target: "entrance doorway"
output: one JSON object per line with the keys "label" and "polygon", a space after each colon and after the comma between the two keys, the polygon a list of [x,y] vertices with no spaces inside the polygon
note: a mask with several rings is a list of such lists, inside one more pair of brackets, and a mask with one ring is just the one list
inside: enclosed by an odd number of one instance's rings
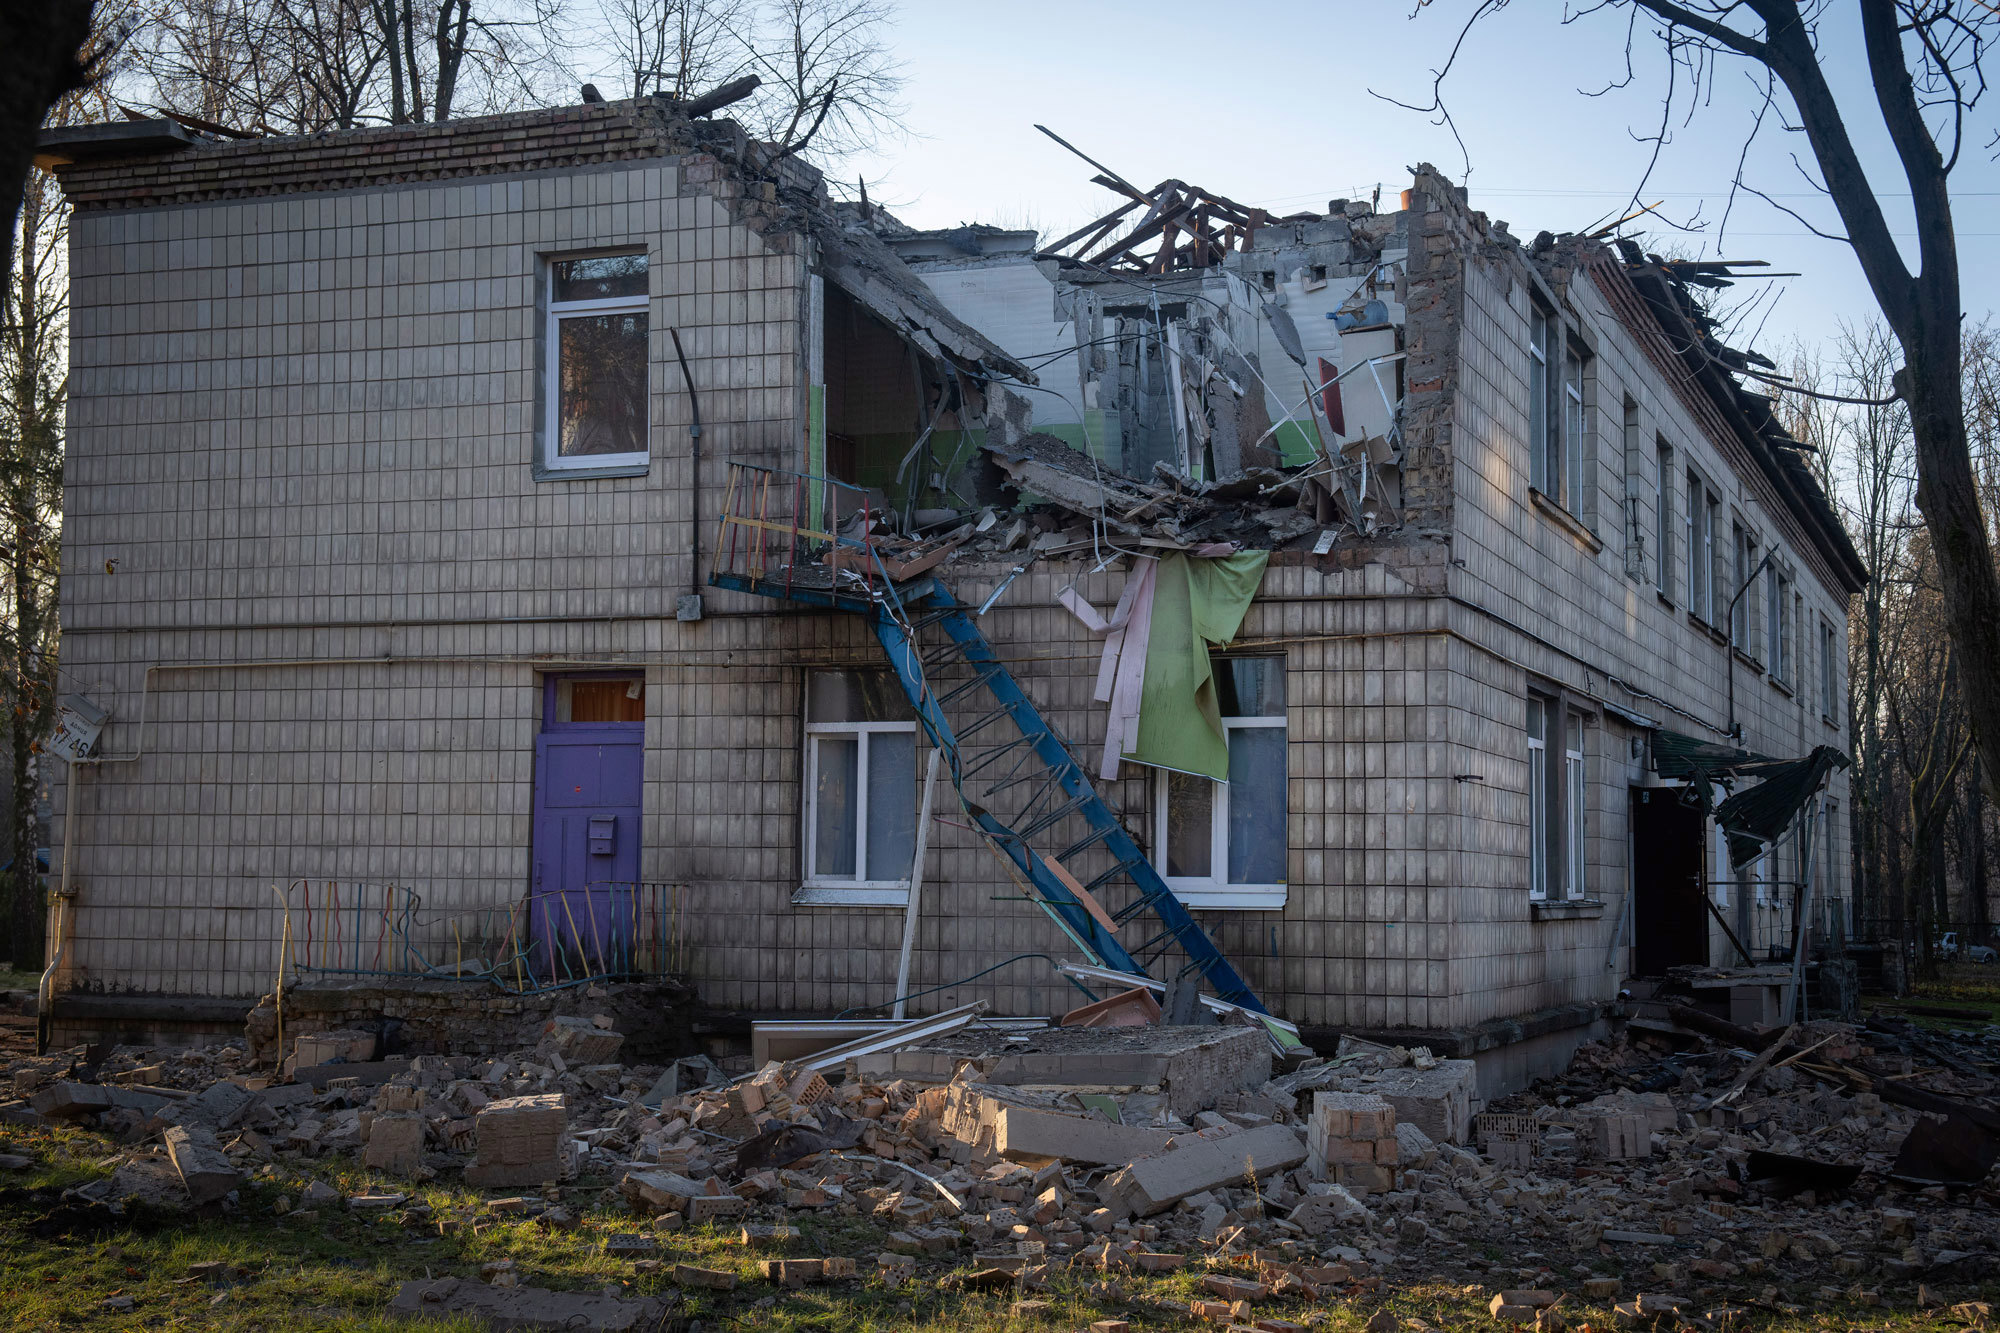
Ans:
{"label": "entrance doorway", "polygon": [[1704,822],[1700,809],[1682,801],[1680,790],[1669,788],[1632,788],[1631,814],[1634,908],[1634,975],[1661,976],[1671,966],[1708,964],[1709,913],[1705,903],[1706,887],[1703,874]]}
{"label": "entrance doorway", "polygon": [[618,971],[630,953],[633,902],[639,876],[645,700],[643,675],[632,674],[544,677],[542,730],[537,738],[532,838],[533,871],[530,902],[530,965],[540,979],[557,981]]}

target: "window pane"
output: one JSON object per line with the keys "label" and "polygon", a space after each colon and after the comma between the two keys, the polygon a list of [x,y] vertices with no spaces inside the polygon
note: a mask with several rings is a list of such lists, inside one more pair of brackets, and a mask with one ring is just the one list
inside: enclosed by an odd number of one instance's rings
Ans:
{"label": "window pane", "polygon": [[1212,875],[1212,855],[1214,784],[1205,777],[1171,772],[1167,774],[1168,794],[1166,851],[1167,875],[1171,877],[1207,878]]}
{"label": "window pane", "polygon": [[648,316],[642,312],[559,318],[559,391],[558,412],[559,453],[563,457],[646,452]]}
{"label": "window pane", "polygon": [[1212,665],[1217,687],[1220,712],[1223,717],[1281,717],[1285,715],[1285,659],[1280,657],[1213,658]]}
{"label": "window pane", "polygon": [[1568,795],[1566,825],[1568,866],[1567,893],[1571,898],[1583,896],[1585,885],[1585,819],[1586,797],[1583,762],[1581,758],[1566,758],[1565,783]]}
{"label": "window pane", "polygon": [[1545,723],[1544,719],[1545,705],[1542,699],[1531,694],[1527,700],[1527,716],[1526,729],[1531,739],[1541,741],[1545,739]]}
{"label": "window pane", "polygon": [[814,809],[815,858],[812,873],[820,878],[854,879],[856,863],[858,736],[815,736],[814,741],[815,768]]}
{"label": "window pane", "polygon": [[1566,747],[1569,751],[1581,753],[1583,749],[1584,724],[1580,714],[1570,713],[1567,720]]}
{"label": "window pane", "polygon": [[869,735],[869,824],[866,854],[866,880],[902,880],[910,874],[915,842],[915,736],[913,732],[876,732]]}
{"label": "window pane", "polygon": [[914,720],[914,715],[900,687],[889,673],[880,671],[816,671],[808,676],[808,722],[873,722]]}
{"label": "window pane", "polygon": [[612,680],[558,680],[556,721],[570,723],[644,722],[645,714],[643,678],[633,678]]}
{"label": "window pane", "polygon": [[1531,460],[1531,485],[1547,494],[1552,486],[1549,471],[1549,376],[1545,357],[1547,332],[1547,321],[1538,311],[1530,316],[1531,336],[1533,340],[1529,362],[1529,400],[1530,408],[1529,441]]}
{"label": "window pane", "polygon": [[1288,839],[1287,834],[1286,732],[1280,727],[1232,728],[1229,733],[1228,851],[1229,883],[1271,885],[1286,883]]}
{"label": "window pane", "polygon": [[647,295],[647,256],[639,255],[605,256],[557,261],[552,264],[553,282],[553,300],[559,302]]}
{"label": "window pane", "polygon": [[1529,886],[1532,894],[1538,897],[1545,892],[1548,873],[1548,853],[1550,818],[1547,800],[1547,785],[1546,750],[1532,747],[1529,753],[1529,793],[1531,828],[1531,860]]}

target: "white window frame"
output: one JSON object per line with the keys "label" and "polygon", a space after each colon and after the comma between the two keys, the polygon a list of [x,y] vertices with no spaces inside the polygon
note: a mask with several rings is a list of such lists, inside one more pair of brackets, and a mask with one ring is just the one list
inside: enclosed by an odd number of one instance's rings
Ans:
{"label": "white window frame", "polygon": [[[1175,896],[1186,907],[1211,910],[1275,910],[1287,906],[1288,884],[1238,884],[1229,882],[1228,807],[1231,783],[1216,781],[1211,810],[1211,874],[1205,877],[1169,876],[1166,871],[1171,772],[1159,768],[1155,781],[1155,868]],[[1226,737],[1237,730],[1287,728],[1287,719],[1282,716],[1222,718]],[[1289,826],[1288,810],[1284,822]]]}
{"label": "white window frame", "polygon": [[1529,392],[1530,476],[1531,484],[1552,499],[1559,499],[1560,450],[1554,443],[1559,439],[1560,419],[1555,410],[1556,398],[1550,388],[1560,371],[1553,361],[1550,344],[1560,335],[1560,324],[1555,315],[1531,298],[1529,312]]}
{"label": "white window frame", "polygon": [[1557,711],[1554,700],[1542,695],[1531,695],[1529,704],[1542,710],[1542,731],[1539,735],[1531,725],[1527,730],[1528,744],[1530,828],[1529,885],[1531,901],[1546,901],[1552,837],[1551,804],[1548,788],[1549,774],[1546,737],[1551,715]]}
{"label": "white window frame", "polygon": [[1676,523],[1673,501],[1677,471],[1675,464],[1676,450],[1662,437],[1656,440],[1656,524],[1659,535],[1657,558],[1656,589],[1659,595],[1671,603],[1674,599],[1673,557],[1676,544],[1674,528]]}
{"label": "white window frame", "polygon": [[918,726],[914,720],[861,722],[806,722],[805,730],[803,825],[804,863],[803,885],[792,901],[799,905],[907,906],[910,886],[909,875],[890,880],[844,879],[817,875],[817,815],[819,739],[830,736],[857,738],[855,864],[860,875],[868,866],[870,737],[883,733],[914,734]]}
{"label": "white window frame", "polygon": [[[1565,899],[1584,899],[1587,870],[1587,781],[1584,738],[1589,728],[1582,714],[1574,710],[1568,710],[1563,720],[1565,733],[1564,778],[1566,856]],[[1577,742],[1575,749],[1570,747],[1568,737],[1571,722],[1575,723]]]}
{"label": "white window frame", "polygon": [[[547,299],[544,331],[543,416],[541,463],[544,470],[554,472],[643,469],[649,466],[650,456],[652,394],[650,352],[652,325],[648,319],[648,357],[643,436],[649,446],[643,450],[612,454],[561,456],[559,423],[561,355],[560,324],[566,318],[633,313],[650,314],[651,256],[640,250],[613,250],[607,251],[550,255],[543,260],[541,280]],[[614,257],[629,254],[647,257],[648,293],[631,296],[560,301],[554,298],[557,265],[571,260]]]}
{"label": "white window frame", "polygon": [[1581,518],[1589,518],[1585,484],[1587,445],[1587,402],[1585,384],[1589,359],[1583,347],[1564,332],[1562,336],[1562,356],[1560,368],[1561,406],[1560,442],[1562,469],[1560,502],[1571,514]]}

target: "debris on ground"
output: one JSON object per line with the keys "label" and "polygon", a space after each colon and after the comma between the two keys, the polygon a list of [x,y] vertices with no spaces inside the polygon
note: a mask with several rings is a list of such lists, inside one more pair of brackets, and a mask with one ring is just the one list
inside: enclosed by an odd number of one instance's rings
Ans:
{"label": "debris on ground", "polygon": [[[781,1061],[733,1076],[702,1057],[667,1065],[619,1066],[617,1034],[585,1017],[535,1034],[536,1044],[497,1058],[384,1057],[349,1040],[330,1062],[325,1043],[302,1036],[284,1066],[311,1081],[285,1082],[229,1045],[182,1051],[128,1047],[15,1061],[6,1118],[95,1123],[127,1146],[107,1178],[64,1195],[67,1208],[157,1211],[240,1207],[239,1185],[354,1152],[382,1183],[351,1195],[317,1180],[276,1206],[303,1216],[327,1207],[395,1215],[449,1232],[489,1215],[521,1215],[554,1232],[575,1227],[590,1192],[634,1219],[602,1248],[676,1288],[733,1290],[739,1274],[673,1261],[672,1233],[701,1223],[737,1231],[752,1250],[797,1236],[802,1216],[867,1220],[880,1230],[880,1253],[868,1262],[759,1255],[761,1279],[780,1290],[870,1277],[1011,1290],[1021,1302],[1079,1266],[1111,1290],[1120,1273],[1206,1272],[1189,1313],[1232,1319],[1285,1298],[1367,1294],[1393,1278],[1492,1286],[1496,1320],[1559,1327],[1558,1300],[1624,1310],[1626,1323],[1746,1285],[1777,1293],[1821,1289],[1879,1299],[1886,1284],[1975,1280],[1994,1260],[1987,1174],[2000,1152],[2000,1084],[1981,1033],[1957,1040],[1893,1018],[1736,1032],[1745,1040],[1635,1026],[1580,1049],[1564,1075],[1483,1106],[1473,1063],[1356,1041],[1275,1074],[1263,1032],[1249,1027],[966,1028],[820,1070]],[[408,1283],[396,1300],[399,1313],[479,1313],[516,1279],[504,1271]],[[453,1176],[503,1195],[459,1216],[432,1215],[409,1186]],[[609,1294],[568,1314],[609,1329],[659,1312]],[[520,1303],[577,1296],[515,1286],[505,1299]]]}

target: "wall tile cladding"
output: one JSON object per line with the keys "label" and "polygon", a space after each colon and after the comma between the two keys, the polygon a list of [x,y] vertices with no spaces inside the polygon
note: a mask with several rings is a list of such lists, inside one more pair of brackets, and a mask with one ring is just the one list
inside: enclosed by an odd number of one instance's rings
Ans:
{"label": "wall tile cladding", "polygon": [[[633,664],[648,675],[643,877],[688,884],[694,974],[708,1003],[763,1012],[826,1012],[889,998],[902,912],[797,907],[803,675],[815,665],[879,666],[880,649],[857,618],[776,612],[772,603],[710,591],[708,620],[677,624],[672,600],[687,584],[686,404],[663,330],[681,326],[701,391],[708,457],[791,464],[796,451],[802,269],[657,160],[543,175],[79,214],[66,667],[117,710],[104,749],[130,754],[149,708],[143,761],[94,769],[81,785],[77,872],[84,887],[72,980],[125,988],[242,995],[269,989],[283,923],[269,886],[308,876],[412,883],[439,914],[499,910],[527,887],[538,664]],[[1719,652],[1624,575],[1618,532],[1593,556],[1527,504],[1523,428],[1525,307],[1520,285],[1443,224],[1426,239],[1433,281],[1413,298],[1413,391],[1424,410],[1412,478],[1432,532],[1271,568],[1241,636],[1288,656],[1290,901],[1282,912],[1199,913],[1252,984],[1304,1024],[1434,1029],[1610,993],[1604,959],[1626,873],[1624,785],[1638,776],[1618,722],[1590,731],[1592,888],[1612,903],[1601,921],[1529,922],[1523,700],[1529,670],[1602,695],[1606,672],[1719,721]],[[532,482],[535,255],[553,248],[645,244],[654,257],[653,468],[645,478]],[[1060,1011],[1075,994],[1031,958],[972,984],[947,984],[1014,955],[1068,952],[985,846],[943,821],[934,827],[912,979],[932,1008],[984,997],[1004,1012]],[[1072,579],[1101,608],[1115,603],[1124,576],[1046,565],[1017,580],[985,624],[1030,694],[1090,763],[1102,741],[1103,709],[1090,700],[1100,644],[1052,600]],[[1581,288],[1579,317],[1596,321],[1600,411],[1628,388],[1677,447],[1706,447],[1644,363]],[[1737,683],[1753,744],[1787,754],[1810,743],[1765,683]],[[1131,767],[1105,790],[1148,844],[1153,785]],[[142,706],[147,663],[336,658],[340,664],[158,673]],[[981,600],[1007,569],[960,568],[959,594]],[[1435,595],[1447,585],[1521,630]],[[715,513],[720,466],[710,464],[701,511]]]}
{"label": "wall tile cladding", "polygon": [[[796,408],[800,258],[771,250],[704,194],[677,196],[674,164],[661,162],[527,179],[274,198],[139,212],[78,214],[73,252],[78,316],[72,350],[78,448],[67,479],[74,561],[65,610],[69,629],[289,622],[362,622],[669,613],[691,531],[686,485],[688,401],[667,337],[680,328],[715,456],[768,460],[782,451]],[[538,256],[571,248],[645,246],[651,256],[651,407],[655,468],[642,483],[532,484],[527,470],[537,444]]]}
{"label": "wall tile cladding", "polygon": [[[1454,1022],[1466,1024],[1608,994],[1614,973],[1606,964],[1629,885],[1629,787],[1648,780],[1632,742],[1641,733],[1604,711],[1586,733],[1588,894],[1607,903],[1600,919],[1533,922],[1527,908],[1528,855],[1524,707],[1531,674],[1659,720],[1666,727],[1714,741],[1728,721],[1729,650],[1656,594],[1659,542],[1656,441],[1672,447],[1677,480],[1695,465],[1723,496],[1718,543],[1739,519],[1796,566],[1806,614],[1796,635],[1797,689],[1788,691],[1741,658],[1735,659],[1735,705],[1749,749],[1778,756],[1802,755],[1818,743],[1847,748],[1845,717],[1828,724],[1820,716],[1816,625],[1822,616],[1837,633],[1836,691],[1844,699],[1846,594],[1816,575],[1794,522],[1778,511],[1762,480],[1736,458],[1737,446],[1709,437],[1587,276],[1567,285],[1563,313],[1593,351],[1587,409],[1591,496],[1579,507],[1595,518],[1598,552],[1535,506],[1528,492],[1527,411],[1529,281],[1519,252],[1466,249],[1455,436],[1456,487],[1451,592],[1494,617],[1461,607],[1453,615],[1468,644],[1465,669],[1457,673],[1466,771],[1481,773],[1465,838],[1468,863],[1454,928]],[[1843,824],[1830,867],[1822,840],[1816,873],[1839,885],[1847,874]],[[1636,402],[1637,475],[1626,478],[1624,400]],[[1628,493],[1643,551],[1628,573]],[[1675,588],[1687,588],[1685,539],[1673,546]],[[1827,790],[1846,818],[1847,780],[1840,772]],[[1712,960],[1732,957],[1718,929],[1711,943]],[[1684,515],[1685,494],[1677,488],[1672,513]]]}

